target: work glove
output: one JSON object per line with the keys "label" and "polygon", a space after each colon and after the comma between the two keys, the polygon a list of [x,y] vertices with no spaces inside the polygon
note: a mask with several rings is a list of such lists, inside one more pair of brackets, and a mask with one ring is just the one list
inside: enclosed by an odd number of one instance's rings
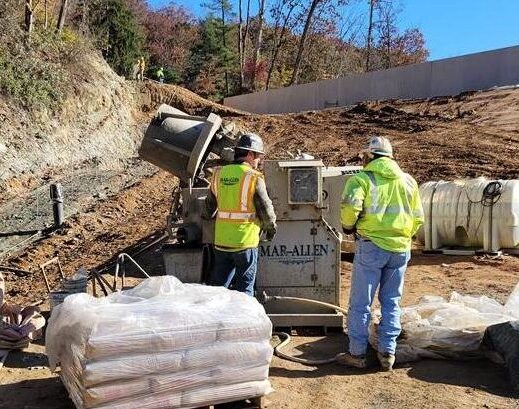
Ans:
{"label": "work glove", "polygon": [[276,228],[272,228],[268,230],[267,229],[266,235],[265,237],[266,241],[272,241],[276,233]]}

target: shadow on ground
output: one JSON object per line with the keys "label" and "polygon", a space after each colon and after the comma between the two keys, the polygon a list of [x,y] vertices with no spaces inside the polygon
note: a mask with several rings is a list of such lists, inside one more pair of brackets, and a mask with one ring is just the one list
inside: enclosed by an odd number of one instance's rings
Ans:
{"label": "shadow on ground", "polygon": [[59,379],[56,377],[53,378],[33,379],[25,380],[5,385],[0,385],[0,408],[5,409],[74,409],[73,403],[69,400],[67,392]]}
{"label": "shadow on ground", "polygon": [[[509,383],[505,367],[493,363],[487,360],[460,361],[424,360],[396,366],[396,371],[407,369],[406,376],[429,383],[453,385],[476,389],[498,396],[512,398],[519,398],[519,393],[512,390]],[[368,369],[364,370],[346,367],[335,363],[316,366],[303,366],[296,364],[287,368],[284,364],[280,365],[275,362],[270,370],[270,375],[274,377],[295,378],[317,378],[329,375],[340,375],[347,376],[374,373],[380,371],[375,351],[370,349],[368,353]],[[309,334],[305,337],[292,337],[293,341],[282,351],[288,354],[310,360],[330,358],[347,349],[348,339],[345,334],[337,334],[308,338]],[[279,342],[275,342],[272,346],[276,346]]]}
{"label": "shadow on ground", "polygon": [[511,398],[519,398],[519,393],[512,390],[508,379],[506,370],[504,366],[498,365],[486,360],[464,361],[445,361],[425,360],[411,364],[411,369],[407,372],[408,376],[425,382],[462,386],[481,390],[494,395]]}

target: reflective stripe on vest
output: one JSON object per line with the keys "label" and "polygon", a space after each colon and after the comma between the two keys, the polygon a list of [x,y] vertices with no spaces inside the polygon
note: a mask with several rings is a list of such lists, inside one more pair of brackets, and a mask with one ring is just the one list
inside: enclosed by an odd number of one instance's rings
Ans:
{"label": "reflective stripe on vest", "polygon": [[250,221],[255,219],[256,218],[256,214],[254,211],[253,213],[249,212],[234,212],[218,211],[217,213],[217,217],[218,219],[229,220]]}
{"label": "reflective stripe on vest", "polygon": [[218,195],[218,183],[217,181],[219,176],[220,168],[218,168],[214,171],[213,175],[210,188],[212,192],[215,196],[217,199]]}

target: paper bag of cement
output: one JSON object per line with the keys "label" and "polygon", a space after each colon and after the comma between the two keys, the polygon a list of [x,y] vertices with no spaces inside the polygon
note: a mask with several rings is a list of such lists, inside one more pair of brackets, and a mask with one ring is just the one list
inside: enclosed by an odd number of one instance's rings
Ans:
{"label": "paper bag of cement", "polygon": [[90,387],[101,383],[133,379],[152,374],[176,373],[180,371],[197,370],[208,368],[217,368],[223,362],[228,362],[240,368],[245,368],[255,365],[261,365],[268,368],[273,354],[272,347],[268,341],[261,342],[239,342],[227,343],[217,342],[210,346],[178,352],[154,353],[131,355],[110,360],[96,361],[86,364],[83,373],[83,382],[85,386]]}

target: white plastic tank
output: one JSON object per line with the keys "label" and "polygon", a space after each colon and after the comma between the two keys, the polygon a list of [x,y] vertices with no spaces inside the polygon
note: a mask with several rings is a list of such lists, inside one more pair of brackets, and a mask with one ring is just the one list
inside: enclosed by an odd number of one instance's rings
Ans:
{"label": "white plastic tank", "polygon": [[425,223],[418,233],[418,239],[425,244],[425,250],[435,250],[450,246],[472,248],[489,252],[493,252],[503,249],[509,249],[513,251],[519,251],[519,180],[489,180],[485,178],[478,178],[448,182],[443,181],[423,183],[420,187],[420,193],[425,215]]}

